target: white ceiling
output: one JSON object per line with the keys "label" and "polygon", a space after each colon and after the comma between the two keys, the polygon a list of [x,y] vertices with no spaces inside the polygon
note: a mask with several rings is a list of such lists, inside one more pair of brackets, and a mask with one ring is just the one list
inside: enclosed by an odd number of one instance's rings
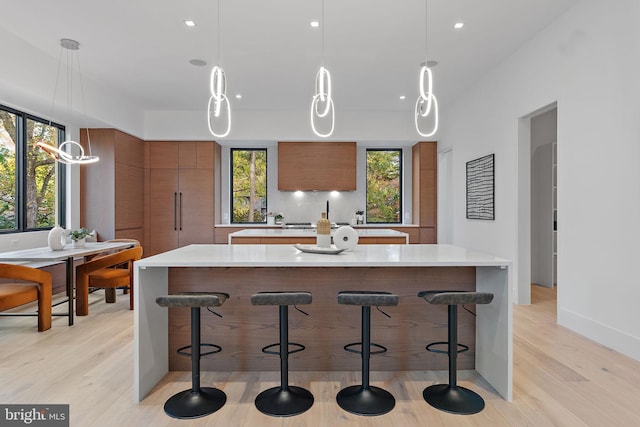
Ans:
{"label": "white ceiling", "polygon": [[[106,1],[70,0],[0,0],[1,27],[58,60],[60,38],[72,38],[79,42],[83,77],[97,82],[116,93],[121,93],[143,110],[205,110],[209,96],[208,83],[210,68],[218,62],[227,74],[229,95],[234,109],[255,110],[273,109],[295,111],[308,110],[313,92],[315,75],[322,62],[322,30],[310,28],[310,20],[321,20],[322,0],[220,0],[220,50],[218,54],[217,2],[213,0],[112,0]],[[324,63],[333,75],[335,111],[412,110],[417,96],[419,64],[425,59],[425,0],[325,0]],[[428,0],[428,58],[440,64],[434,69],[435,91],[442,107],[579,0]],[[189,59],[203,59],[209,64],[205,67],[189,65]],[[193,19],[198,26],[187,29],[184,19]],[[463,30],[453,30],[456,21],[465,21]],[[234,98],[236,93],[242,93],[241,101]],[[398,99],[402,93],[408,98],[404,101]]]}

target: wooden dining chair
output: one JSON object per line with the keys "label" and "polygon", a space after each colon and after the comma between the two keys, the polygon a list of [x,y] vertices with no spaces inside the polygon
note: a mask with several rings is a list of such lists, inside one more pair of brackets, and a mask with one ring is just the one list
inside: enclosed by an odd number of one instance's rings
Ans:
{"label": "wooden dining chair", "polygon": [[[88,300],[89,288],[105,288],[105,299],[107,303],[111,303],[115,302],[115,288],[128,287],[130,299],[130,309],[133,310],[133,262],[142,258],[143,249],[140,245],[135,247],[95,258],[81,265],[76,268],[76,297],[77,301],[76,312],[77,316],[83,316],[88,315]],[[121,268],[124,263],[125,268]]]}
{"label": "wooden dining chair", "polygon": [[[52,316],[52,278],[51,274],[45,271],[27,266],[8,264],[0,264],[0,279],[9,279],[10,281],[0,283],[0,311],[17,307],[21,305],[35,301],[38,301],[38,332],[46,331],[51,328]],[[15,280],[21,282],[13,282]]]}

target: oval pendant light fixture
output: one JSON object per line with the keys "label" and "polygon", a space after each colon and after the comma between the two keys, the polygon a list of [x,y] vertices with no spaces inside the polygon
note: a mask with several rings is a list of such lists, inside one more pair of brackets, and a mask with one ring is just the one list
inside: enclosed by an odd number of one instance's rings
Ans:
{"label": "oval pendant light fixture", "polygon": [[[218,138],[224,138],[230,133],[231,127],[231,111],[229,99],[226,95],[227,84],[226,75],[223,69],[219,66],[220,58],[220,0],[218,0],[217,8],[218,10],[218,23],[217,30],[218,36],[217,47],[218,65],[214,66],[210,75],[210,96],[207,109],[208,123],[208,127],[211,134]],[[220,117],[226,114],[226,125],[221,129],[216,130],[216,125],[223,121]]]}
{"label": "oval pendant light fixture", "polygon": [[[419,74],[419,95],[415,105],[414,120],[416,130],[422,137],[431,137],[436,133],[439,125],[439,115],[437,99],[433,91],[433,80],[432,71],[430,65],[436,61],[425,61],[421,66]],[[428,8],[427,6],[428,0],[425,0],[425,51],[428,51]],[[421,122],[432,120],[431,130],[424,131],[421,127]]]}
{"label": "oval pendant light fixture", "polygon": [[[332,96],[331,76],[329,71],[324,65],[324,29],[325,25],[324,16],[324,0],[322,0],[321,22],[322,54],[322,60],[323,64],[316,75],[315,86],[315,93],[312,98],[310,113],[310,121],[313,132],[320,137],[328,137],[334,132],[335,112]],[[328,122],[329,132],[320,132],[316,126],[316,121],[320,122],[320,120],[326,117],[330,117],[324,121]]]}

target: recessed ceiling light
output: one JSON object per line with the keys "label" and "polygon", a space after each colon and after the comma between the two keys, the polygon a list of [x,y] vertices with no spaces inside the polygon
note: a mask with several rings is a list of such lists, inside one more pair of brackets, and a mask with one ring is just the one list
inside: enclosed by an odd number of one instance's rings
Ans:
{"label": "recessed ceiling light", "polygon": [[240,94],[236,94],[235,97],[237,99],[242,99],[242,95]]}
{"label": "recessed ceiling light", "polygon": [[185,20],[184,22],[186,26],[191,27],[195,27],[196,24],[195,23],[193,20]]}
{"label": "recessed ceiling light", "polygon": [[400,95],[400,100],[405,100],[406,98],[406,96],[404,95]]}
{"label": "recessed ceiling light", "polygon": [[464,26],[465,25],[464,22],[458,22],[454,24],[454,28],[457,29],[462,29]]}
{"label": "recessed ceiling light", "polygon": [[188,62],[192,65],[201,67],[207,65],[207,62],[203,60],[199,59],[192,59]]}
{"label": "recessed ceiling light", "polygon": [[318,28],[320,24],[319,21],[311,21],[310,24],[310,26],[314,28]]}

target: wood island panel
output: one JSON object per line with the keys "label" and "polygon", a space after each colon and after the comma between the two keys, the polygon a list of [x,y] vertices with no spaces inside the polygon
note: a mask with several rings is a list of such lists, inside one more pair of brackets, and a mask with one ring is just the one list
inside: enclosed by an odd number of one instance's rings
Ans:
{"label": "wood island panel", "polygon": [[[372,341],[388,348],[388,353],[372,356],[371,363],[372,370],[447,370],[448,362],[446,355],[427,352],[424,347],[431,341],[447,341],[447,306],[434,306],[417,297],[418,292],[431,289],[475,290],[476,267],[245,267],[213,267],[193,268],[171,267],[169,271],[169,294],[187,291],[216,291],[230,293],[230,299],[214,310],[224,317],[220,318],[206,311],[202,311],[202,342],[218,344],[223,348],[221,353],[201,359],[202,370],[221,371],[278,371],[279,357],[263,354],[260,348],[278,341],[278,306],[251,306],[250,295],[260,291],[300,290],[313,292],[313,304],[299,307],[310,315],[306,316],[289,307],[289,341],[302,343],[307,349],[290,357],[290,370],[356,371],[360,369],[361,358],[357,355],[344,351],[343,345],[360,340],[361,310],[359,306],[337,305],[337,293],[343,290],[374,290],[394,292],[401,297],[398,307],[382,307],[391,319],[372,308]],[[189,358],[175,355],[175,349],[190,343],[190,309],[169,309],[169,370],[191,370]],[[458,355],[458,369],[475,369],[475,318],[460,307],[458,311],[459,342],[470,345],[470,351]]]}

